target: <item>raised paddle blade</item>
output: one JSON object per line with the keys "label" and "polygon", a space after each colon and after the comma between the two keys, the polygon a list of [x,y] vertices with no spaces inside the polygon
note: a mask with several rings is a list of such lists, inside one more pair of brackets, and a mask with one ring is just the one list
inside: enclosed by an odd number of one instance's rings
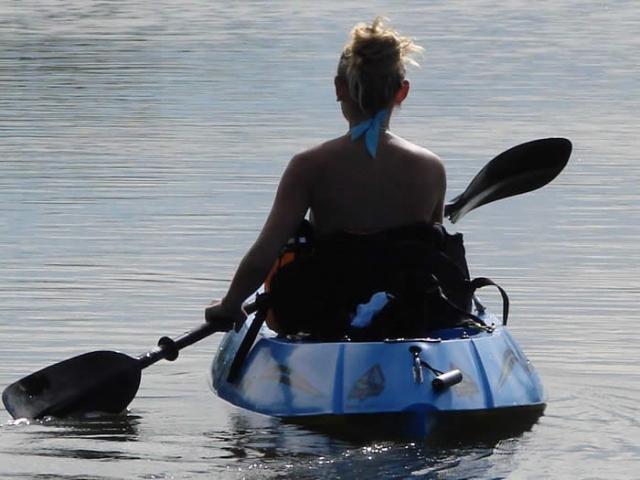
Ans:
{"label": "raised paddle blade", "polygon": [[5,389],[2,395],[4,406],[13,418],[39,419],[48,416],[62,417],[92,412],[118,414],[124,411],[136,394],[140,384],[141,372],[139,361],[124,354],[111,351],[96,351],[74,357],[50,366],[32,374],[12,384]]}
{"label": "raised paddle blade", "polygon": [[491,202],[537,189],[547,184],[557,177],[567,164],[572,150],[572,143],[567,138],[547,138],[532,141],[518,145],[502,153],[489,162],[474,178],[464,192],[445,206],[445,215],[454,224],[467,213],[476,208]]}

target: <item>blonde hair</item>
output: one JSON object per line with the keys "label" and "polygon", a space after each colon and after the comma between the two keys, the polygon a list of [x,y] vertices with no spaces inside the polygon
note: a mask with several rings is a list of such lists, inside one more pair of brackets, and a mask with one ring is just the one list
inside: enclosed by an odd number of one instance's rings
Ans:
{"label": "blonde hair", "polygon": [[351,39],[345,46],[338,65],[337,75],[345,81],[348,87],[351,98],[358,104],[362,112],[373,117],[377,112],[386,107],[394,100],[395,96],[401,88],[406,77],[406,64],[419,65],[410,55],[423,52],[422,48],[414,43],[413,39],[399,35],[393,28],[384,27],[382,17],[377,17],[370,26],[363,23],[357,24],[351,31]]}

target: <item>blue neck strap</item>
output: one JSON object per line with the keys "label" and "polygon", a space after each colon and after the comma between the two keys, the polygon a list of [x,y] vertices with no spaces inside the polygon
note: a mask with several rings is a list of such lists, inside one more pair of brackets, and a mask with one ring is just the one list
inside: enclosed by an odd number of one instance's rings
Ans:
{"label": "blue neck strap", "polygon": [[386,118],[388,114],[388,109],[383,109],[377,113],[374,117],[364,121],[350,130],[351,136],[351,140],[356,140],[365,134],[365,143],[367,150],[374,159],[376,155],[379,137],[379,133],[382,127],[382,123]]}

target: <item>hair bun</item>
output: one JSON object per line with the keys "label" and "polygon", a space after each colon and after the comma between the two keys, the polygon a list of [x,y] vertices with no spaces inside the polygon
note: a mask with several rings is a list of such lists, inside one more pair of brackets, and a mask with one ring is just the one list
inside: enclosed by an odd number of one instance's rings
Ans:
{"label": "hair bun", "polygon": [[384,26],[382,17],[377,17],[371,25],[360,23],[353,27],[350,40],[344,48],[338,68],[338,75],[344,77],[348,84],[351,97],[358,102],[363,112],[373,115],[381,108],[388,105],[401,87],[406,75],[406,63],[418,65],[411,55],[422,52],[422,48],[415,44],[411,38],[399,35],[394,29]]}

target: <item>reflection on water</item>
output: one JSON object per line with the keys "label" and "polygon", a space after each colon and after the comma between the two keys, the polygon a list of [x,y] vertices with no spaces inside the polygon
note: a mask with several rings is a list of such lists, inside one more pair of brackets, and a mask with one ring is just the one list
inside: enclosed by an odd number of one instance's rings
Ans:
{"label": "reflection on water", "polygon": [[89,480],[109,477],[91,474],[92,470],[81,466],[87,462],[126,462],[142,459],[128,447],[128,443],[138,441],[138,429],[139,417],[128,415],[120,416],[91,416],[75,419],[61,419],[47,418],[40,421],[11,421],[2,426],[3,435],[9,434],[12,440],[11,445],[3,449],[3,456],[12,456],[11,469],[8,464],[3,467],[3,477],[10,478],[85,479]]}
{"label": "reflection on water", "polygon": [[34,432],[31,428],[30,432],[34,434],[34,438],[44,439],[48,437],[63,438],[86,438],[117,442],[124,441],[137,441],[138,427],[141,417],[131,414],[115,415],[89,414],[79,418],[61,418],[47,417],[41,420],[28,420],[23,419],[7,423],[17,428],[23,428],[36,426],[45,427]]}
{"label": "reflection on water", "polygon": [[[510,457],[527,442],[533,432],[525,431],[508,435],[477,434],[476,440],[442,441],[436,440],[410,442],[377,440],[362,438],[354,442],[264,416],[234,411],[228,415],[228,428],[212,430],[203,433],[203,438],[197,442],[206,454],[203,458],[210,464],[207,471],[219,474],[236,472],[240,477],[250,471],[252,478],[398,478],[405,476],[418,478],[484,478],[509,474],[513,467]],[[184,462],[182,454],[173,459],[160,454],[156,449],[171,445],[180,437],[180,433],[158,440],[143,431],[148,427],[143,417],[129,414],[120,416],[98,416],[81,419],[48,419],[31,422],[10,422],[2,427],[12,432],[16,444],[10,453],[18,457],[63,459],[67,461],[94,460],[124,462],[173,461]],[[188,451],[197,439],[189,438],[177,441]],[[47,478],[81,478],[74,475],[56,475]],[[24,439],[32,446],[27,450],[20,447]],[[85,478],[111,478],[106,476],[91,476]]]}
{"label": "reflection on water", "polygon": [[434,439],[410,442],[369,439],[362,437],[355,441],[327,434],[259,415],[233,412],[230,416],[230,429],[210,431],[206,435],[215,451],[227,452],[216,457],[216,463],[245,472],[252,471],[262,472],[263,478],[294,478],[298,479],[327,478],[434,478],[458,479],[463,478],[498,478],[511,472],[515,462],[511,457],[520,448],[524,448],[533,434],[529,429],[513,429],[499,433],[488,430],[485,434],[476,431],[475,439]]}

